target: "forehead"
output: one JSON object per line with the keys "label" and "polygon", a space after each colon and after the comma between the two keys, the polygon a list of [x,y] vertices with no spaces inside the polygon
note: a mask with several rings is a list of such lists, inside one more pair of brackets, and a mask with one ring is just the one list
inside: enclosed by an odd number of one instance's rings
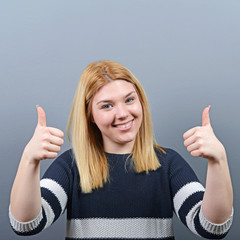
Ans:
{"label": "forehead", "polygon": [[104,99],[110,99],[119,97],[123,97],[133,91],[137,92],[133,84],[124,80],[114,80],[101,87],[94,96],[93,99],[93,101],[98,101]]}

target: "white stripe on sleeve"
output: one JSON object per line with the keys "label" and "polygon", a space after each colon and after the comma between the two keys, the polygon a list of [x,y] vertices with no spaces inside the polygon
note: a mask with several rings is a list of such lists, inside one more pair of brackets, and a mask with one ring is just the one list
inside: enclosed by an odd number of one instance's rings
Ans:
{"label": "white stripe on sleeve", "polygon": [[189,212],[186,217],[186,223],[189,229],[194,233],[199,236],[200,236],[197,232],[195,228],[194,220],[197,213],[202,204],[202,201],[199,202],[193,206],[193,207]]}
{"label": "white stripe on sleeve", "polygon": [[49,190],[56,196],[61,206],[61,215],[64,211],[67,203],[67,195],[65,191],[62,186],[55,181],[51,179],[45,178],[47,179],[42,179],[40,182],[40,186]]}
{"label": "white stripe on sleeve", "polygon": [[181,188],[178,191],[175,195],[173,199],[174,207],[176,213],[179,218],[179,211],[182,205],[188,197],[189,197],[193,194],[197,192],[205,191],[204,187],[198,182],[191,182],[185,185]]}
{"label": "white stripe on sleeve", "polygon": [[47,221],[45,225],[44,229],[48,228],[53,222],[55,217],[55,215],[51,207],[48,202],[44,199],[42,197],[42,206],[45,212]]}

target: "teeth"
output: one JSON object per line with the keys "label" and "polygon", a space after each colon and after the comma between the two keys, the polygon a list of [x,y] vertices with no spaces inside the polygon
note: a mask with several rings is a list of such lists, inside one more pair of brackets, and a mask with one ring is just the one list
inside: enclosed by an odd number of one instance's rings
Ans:
{"label": "teeth", "polygon": [[132,121],[124,125],[119,125],[115,127],[120,128],[122,129],[130,127],[132,123]]}

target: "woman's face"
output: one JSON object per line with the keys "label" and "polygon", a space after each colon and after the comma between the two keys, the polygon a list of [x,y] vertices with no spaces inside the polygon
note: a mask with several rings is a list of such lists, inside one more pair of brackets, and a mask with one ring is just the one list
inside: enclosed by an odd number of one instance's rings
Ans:
{"label": "woman's face", "polygon": [[106,84],[94,95],[92,103],[92,113],[93,121],[98,127],[101,132],[103,140],[104,150],[110,153],[130,153],[133,148],[136,135],[141,125],[142,121],[142,108],[137,92],[132,84],[124,80],[116,80]]}

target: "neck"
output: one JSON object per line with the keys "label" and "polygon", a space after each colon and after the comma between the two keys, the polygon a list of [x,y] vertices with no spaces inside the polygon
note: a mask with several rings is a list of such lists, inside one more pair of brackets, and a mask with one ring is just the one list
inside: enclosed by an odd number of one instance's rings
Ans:
{"label": "neck", "polygon": [[104,145],[104,151],[108,153],[121,154],[127,154],[132,153],[133,148],[134,144],[134,142],[130,142],[122,145],[114,145],[108,146],[110,145]]}

